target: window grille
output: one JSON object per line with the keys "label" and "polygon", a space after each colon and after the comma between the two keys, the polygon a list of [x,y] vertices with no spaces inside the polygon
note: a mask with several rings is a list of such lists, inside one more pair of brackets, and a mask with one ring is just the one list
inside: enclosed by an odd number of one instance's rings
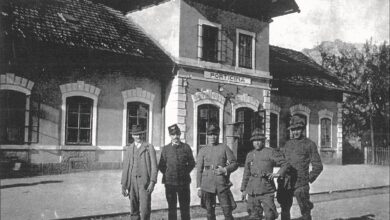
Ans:
{"label": "window grille", "polygon": [[92,99],[80,96],[74,96],[66,98],[66,144],[75,145],[90,145],[92,140],[91,136],[92,130],[92,115],[93,101]]}
{"label": "window grille", "polygon": [[142,130],[142,132],[140,135],[141,140],[146,141],[148,141],[148,132],[149,130],[148,126],[149,122],[149,105],[139,102],[129,102],[127,105],[127,144],[129,144],[133,143],[132,133],[131,130],[133,125],[140,125]]}
{"label": "window grille", "polygon": [[204,24],[200,24],[198,28],[198,37],[199,41],[200,41],[198,45],[200,53],[198,53],[198,57],[200,60],[218,63],[216,62],[221,62],[221,57],[222,39],[221,35],[222,35],[220,28]]}
{"label": "window grille", "polygon": [[198,108],[198,146],[199,144],[198,150],[207,144],[207,139],[206,134],[207,128],[210,123],[215,123],[219,124],[219,110],[216,106],[208,104],[203,104],[205,105],[200,105]]}
{"label": "window grille", "polygon": [[239,63],[239,67],[250,68],[252,68],[252,55],[253,57],[252,51],[252,47],[253,47],[252,43],[253,37],[245,34],[239,33],[239,49],[238,53]]}
{"label": "window grille", "polygon": [[321,122],[321,135],[320,133],[321,141],[321,147],[326,148],[332,147],[331,146],[331,126],[331,120],[327,118],[322,118],[320,124]]}

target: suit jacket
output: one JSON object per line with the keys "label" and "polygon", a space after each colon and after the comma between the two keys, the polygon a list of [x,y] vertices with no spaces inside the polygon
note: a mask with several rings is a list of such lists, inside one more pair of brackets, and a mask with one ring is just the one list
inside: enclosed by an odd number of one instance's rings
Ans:
{"label": "suit jacket", "polygon": [[[197,159],[197,165],[196,163],[197,171],[197,187],[201,187],[202,190],[207,192],[214,193],[218,193],[230,188],[233,185],[230,181],[230,173],[234,172],[238,168],[238,164],[234,155],[230,148],[224,144],[219,144],[214,146],[212,145],[207,145],[200,150]],[[224,167],[227,171],[226,175],[217,175],[214,170],[219,166]]]}
{"label": "suit jacket", "polygon": [[[134,174],[140,178],[145,188],[147,187],[151,181],[157,183],[157,164],[156,153],[153,145],[146,143],[142,143],[138,150],[133,142],[130,146],[125,147],[126,149],[124,153],[123,168],[122,173],[121,184],[128,189],[130,189],[131,182],[131,178]],[[134,157],[136,160],[132,161]],[[132,169],[136,167],[139,169]]]}
{"label": "suit jacket", "polygon": [[[287,173],[290,178],[291,187],[296,188],[307,185],[315,181],[318,176],[319,176],[323,169],[323,165],[320,158],[316,143],[305,137],[301,139],[295,139],[287,141],[284,147],[281,148],[281,150],[284,154],[288,163],[292,166]],[[309,173],[309,164],[313,165],[311,170]]]}
{"label": "suit jacket", "polygon": [[247,154],[241,187],[241,191],[245,191],[251,195],[255,194],[259,195],[263,194],[272,193],[276,191],[275,185],[273,180],[269,181],[267,178],[262,176],[264,174],[268,174],[273,173],[273,168],[276,166],[280,166],[278,173],[283,176],[290,165],[286,161],[282,153],[277,150],[270,148],[264,148],[260,150],[253,150]]}
{"label": "suit jacket", "polygon": [[179,142],[181,143],[179,145],[175,146],[171,143],[163,147],[161,154],[161,157],[159,163],[159,169],[163,174],[162,183],[170,185],[181,185],[190,184],[191,180],[190,173],[195,166],[195,163],[191,148],[188,144]]}

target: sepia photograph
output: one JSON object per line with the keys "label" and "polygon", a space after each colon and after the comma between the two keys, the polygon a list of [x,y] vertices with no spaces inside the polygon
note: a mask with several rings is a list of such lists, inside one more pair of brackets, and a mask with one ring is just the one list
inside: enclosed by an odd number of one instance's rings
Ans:
{"label": "sepia photograph", "polygon": [[0,220],[260,220],[389,220],[390,214],[390,0],[0,0]]}

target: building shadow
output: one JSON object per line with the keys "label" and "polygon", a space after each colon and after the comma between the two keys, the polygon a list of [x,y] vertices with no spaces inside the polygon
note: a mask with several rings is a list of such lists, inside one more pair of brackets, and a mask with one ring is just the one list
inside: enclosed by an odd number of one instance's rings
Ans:
{"label": "building shadow", "polygon": [[359,217],[355,217],[343,218],[338,218],[332,220],[375,220],[375,215],[373,214],[367,214],[369,215],[364,215]]}
{"label": "building shadow", "polygon": [[43,184],[48,184],[61,183],[64,181],[54,180],[51,180],[47,181],[43,181],[31,183],[22,183],[6,185],[2,185],[1,184],[0,189],[12,188],[19,187],[31,186]]}

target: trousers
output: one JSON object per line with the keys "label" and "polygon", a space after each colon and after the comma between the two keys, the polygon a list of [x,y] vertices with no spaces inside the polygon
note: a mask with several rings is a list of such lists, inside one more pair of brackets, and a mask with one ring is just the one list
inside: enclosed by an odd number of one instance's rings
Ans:
{"label": "trousers", "polygon": [[278,216],[277,210],[274,201],[274,193],[267,193],[269,194],[257,195],[248,195],[248,197],[247,206],[249,215],[249,219],[253,220],[262,219],[263,213],[262,213],[264,210],[264,216],[266,220],[275,220]]}
{"label": "trousers", "polygon": [[165,185],[165,191],[166,197],[168,204],[168,220],[176,220],[177,218],[177,197],[179,201],[179,202],[181,217],[182,220],[190,219],[190,187],[189,183],[184,185],[179,185],[181,186],[173,185]]}
{"label": "trousers", "polygon": [[150,220],[151,206],[151,194],[149,194],[146,190],[144,183],[141,182],[140,179],[135,176],[133,176],[132,178],[131,176],[131,181],[129,193],[130,205],[130,214],[131,220]]}
{"label": "trousers", "polygon": [[225,220],[232,220],[234,219],[232,213],[232,211],[236,208],[236,204],[234,200],[233,196],[230,190],[228,189],[218,193],[214,193],[206,192],[202,190],[201,206],[205,208],[207,211],[207,220],[216,220],[215,212],[216,202],[216,196],[217,196],[225,218]]}
{"label": "trousers", "polygon": [[310,188],[309,185],[307,185],[293,189],[284,189],[283,187],[279,188],[278,187],[277,195],[277,199],[281,207],[281,220],[291,220],[290,211],[293,201],[293,197],[295,196],[301,211],[302,219],[303,220],[311,220],[311,209],[313,209],[313,204],[310,200],[310,196],[309,192]]}

